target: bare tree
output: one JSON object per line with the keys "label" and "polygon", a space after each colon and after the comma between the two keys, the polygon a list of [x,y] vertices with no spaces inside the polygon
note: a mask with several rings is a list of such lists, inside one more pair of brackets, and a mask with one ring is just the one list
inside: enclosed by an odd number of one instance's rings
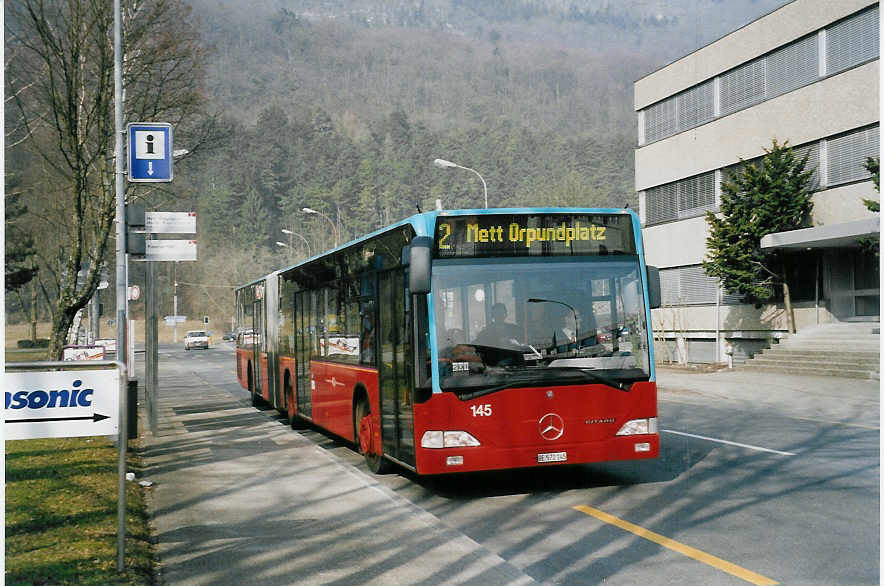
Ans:
{"label": "bare tree", "polygon": [[[111,0],[19,0],[6,4],[7,96],[12,97],[20,125],[16,142],[31,150],[42,167],[39,179],[32,175],[30,206],[42,261],[52,286],[44,287],[52,312],[50,355],[58,358],[76,313],[87,304],[99,284],[102,264],[109,255],[115,218],[114,165],[114,97],[113,6]],[[189,23],[191,9],[178,0],[124,0],[123,30],[125,117],[132,122],[162,120],[176,126],[176,137],[192,135],[191,151],[196,150],[204,137],[203,55],[196,32]],[[130,188],[126,197],[132,199],[135,190]]]}

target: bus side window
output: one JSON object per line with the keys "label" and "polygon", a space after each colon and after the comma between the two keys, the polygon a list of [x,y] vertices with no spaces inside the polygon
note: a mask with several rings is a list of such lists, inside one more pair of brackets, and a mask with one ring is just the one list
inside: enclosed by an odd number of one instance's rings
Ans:
{"label": "bus side window", "polygon": [[360,362],[364,364],[374,364],[374,358],[375,305],[375,300],[365,300],[360,303],[361,328],[360,335]]}

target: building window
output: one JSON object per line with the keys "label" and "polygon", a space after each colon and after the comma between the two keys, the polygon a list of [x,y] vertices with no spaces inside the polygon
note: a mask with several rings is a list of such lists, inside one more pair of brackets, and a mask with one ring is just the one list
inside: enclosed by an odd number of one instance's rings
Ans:
{"label": "building window", "polygon": [[879,125],[874,125],[844,134],[827,141],[827,183],[829,187],[854,181],[867,180],[870,175],[864,164],[867,158],[879,156]]}
{"label": "building window", "polygon": [[716,209],[715,192],[715,172],[700,175],[678,182],[678,196],[679,208],[678,215],[680,219],[694,217],[702,215],[707,211]]}
{"label": "building window", "polygon": [[644,138],[647,143],[653,142],[674,134],[678,132],[678,128],[676,116],[676,99],[673,97],[653,105],[644,110],[644,121],[645,129]]}
{"label": "building window", "polygon": [[797,159],[803,158],[806,154],[807,161],[804,169],[813,171],[808,187],[812,192],[820,189],[820,176],[821,172],[820,167],[820,142],[817,141],[809,144],[798,146],[793,148],[793,153]]}
{"label": "building window", "polygon": [[710,80],[677,95],[678,131],[696,127],[709,121],[714,118],[714,80]]}
{"label": "building window", "polygon": [[[713,305],[717,303],[719,292],[719,284],[717,278],[706,275],[701,265],[686,266],[660,269],[662,304],[666,306]],[[730,295],[722,291],[721,303],[726,305],[739,304],[742,299],[742,295]]]}
{"label": "building window", "polygon": [[763,100],[765,96],[765,59],[757,59],[734,69],[720,76],[721,92],[720,96],[721,102],[720,111],[723,116],[757,103]]}
{"label": "building window", "polygon": [[676,183],[670,183],[660,186],[651,188],[646,191],[646,195],[647,215],[646,224],[650,225],[678,219],[678,205],[677,188]]}
{"label": "building window", "polygon": [[833,25],[826,30],[826,69],[829,74],[836,73],[872,59],[879,58],[879,10],[877,6],[851,16]]}
{"label": "building window", "polygon": [[646,203],[647,209],[646,226],[673,220],[702,216],[706,211],[717,210],[715,194],[715,171],[651,188],[646,191]]}
{"label": "building window", "polygon": [[787,93],[817,80],[819,76],[819,63],[818,36],[814,34],[775,51],[766,57],[767,79],[767,99]]}

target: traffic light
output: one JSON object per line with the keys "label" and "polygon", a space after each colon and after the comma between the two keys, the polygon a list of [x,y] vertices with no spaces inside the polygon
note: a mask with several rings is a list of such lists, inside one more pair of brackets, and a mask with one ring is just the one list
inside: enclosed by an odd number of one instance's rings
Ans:
{"label": "traffic light", "polygon": [[209,324],[209,317],[207,316],[203,316],[203,323],[207,325]]}

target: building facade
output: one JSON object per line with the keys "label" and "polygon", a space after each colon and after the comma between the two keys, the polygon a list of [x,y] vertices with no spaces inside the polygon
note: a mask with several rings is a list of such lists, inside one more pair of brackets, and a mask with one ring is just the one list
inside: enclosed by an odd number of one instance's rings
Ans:
{"label": "building facade", "polygon": [[634,82],[634,98],[638,121],[638,145],[635,152],[635,176],[648,263],[660,267],[664,307],[653,312],[658,359],[697,362],[724,362],[729,351],[739,360],[765,347],[788,330],[790,324],[782,301],[757,308],[720,289],[718,282],[702,271],[708,233],[705,212],[719,210],[721,180],[741,162],[760,159],[775,140],[789,143],[797,152],[808,155],[808,168],[814,168],[812,227],[764,237],[762,248],[779,248],[789,259],[789,281],[797,330],[834,321],[879,320],[879,258],[858,244],[859,239],[879,238],[878,214],[868,210],[863,199],[880,199],[864,163],[868,157],[879,157],[879,4],[868,0],[794,0],[789,4]]}

